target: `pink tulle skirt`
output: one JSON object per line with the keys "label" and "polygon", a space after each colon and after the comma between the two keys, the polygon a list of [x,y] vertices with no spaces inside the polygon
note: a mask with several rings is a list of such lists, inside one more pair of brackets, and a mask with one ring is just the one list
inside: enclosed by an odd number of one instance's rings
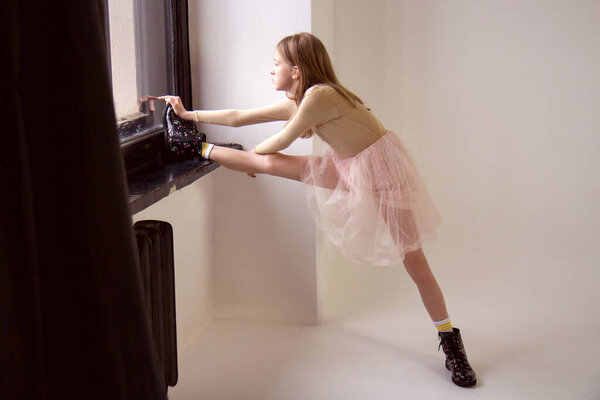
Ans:
{"label": "pink tulle skirt", "polygon": [[322,156],[310,155],[301,179],[306,184],[308,208],[316,223],[328,238],[340,248],[342,254],[353,261],[362,264],[389,265],[403,261],[406,253],[420,248],[424,239],[436,239],[436,228],[442,220],[405,146],[393,132],[388,130],[381,138],[355,156],[342,158],[329,147]]}

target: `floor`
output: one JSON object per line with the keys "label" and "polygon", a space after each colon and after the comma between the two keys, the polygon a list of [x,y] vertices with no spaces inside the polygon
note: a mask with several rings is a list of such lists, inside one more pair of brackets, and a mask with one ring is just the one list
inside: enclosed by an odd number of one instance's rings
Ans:
{"label": "floor", "polygon": [[421,308],[412,306],[400,313],[379,310],[375,315],[348,317],[317,326],[305,326],[227,321],[214,322],[193,342],[184,349],[179,361],[179,383],[168,392],[171,400],[205,399],[218,400],[299,400],[438,399],[523,399],[600,400],[600,352],[594,338],[597,329],[565,322],[557,324],[556,318],[545,318],[538,313],[534,319],[515,311],[516,318],[502,317],[502,323],[481,316],[475,324],[459,326],[470,362],[478,375],[478,384],[471,388],[461,388],[451,383],[449,372],[444,368],[442,351],[437,352],[438,342],[434,327],[425,319]]}

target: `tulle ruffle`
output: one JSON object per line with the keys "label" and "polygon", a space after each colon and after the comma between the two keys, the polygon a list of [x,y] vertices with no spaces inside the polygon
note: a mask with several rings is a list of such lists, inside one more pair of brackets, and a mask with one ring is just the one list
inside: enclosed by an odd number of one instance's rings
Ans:
{"label": "tulle ruffle", "polygon": [[406,253],[420,248],[424,239],[436,239],[436,228],[443,221],[434,204],[405,146],[392,131],[387,131],[378,141],[353,157],[340,158],[330,147],[322,156],[310,155],[301,179],[306,184],[308,208],[316,223],[330,240],[340,248],[341,253],[353,261],[363,264],[388,265],[398,263],[404,259]]}

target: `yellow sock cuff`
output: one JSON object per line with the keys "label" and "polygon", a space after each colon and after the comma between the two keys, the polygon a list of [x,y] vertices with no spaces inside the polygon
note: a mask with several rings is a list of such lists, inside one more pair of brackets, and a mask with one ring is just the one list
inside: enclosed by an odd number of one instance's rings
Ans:
{"label": "yellow sock cuff", "polygon": [[434,321],[434,324],[439,332],[449,331],[453,331],[453,329],[452,324],[449,318],[449,317],[445,319],[440,321]]}
{"label": "yellow sock cuff", "polygon": [[202,142],[201,147],[201,155],[203,158],[208,159],[211,151],[214,146],[213,144],[205,143],[207,142]]}

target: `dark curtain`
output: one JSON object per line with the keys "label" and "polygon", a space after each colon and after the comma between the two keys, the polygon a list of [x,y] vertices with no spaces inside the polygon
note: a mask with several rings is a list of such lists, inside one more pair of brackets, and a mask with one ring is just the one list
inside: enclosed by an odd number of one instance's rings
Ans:
{"label": "dark curtain", "polygon": [[0,202],[0,399],[166,399],[166,389],[163,384],[144,308],[127,198],[126,182],[116,129],[100,4],[96,1],[53,1],[42,2],[3,1],[0,14],[2,86],[0,161],[1,185]]}

